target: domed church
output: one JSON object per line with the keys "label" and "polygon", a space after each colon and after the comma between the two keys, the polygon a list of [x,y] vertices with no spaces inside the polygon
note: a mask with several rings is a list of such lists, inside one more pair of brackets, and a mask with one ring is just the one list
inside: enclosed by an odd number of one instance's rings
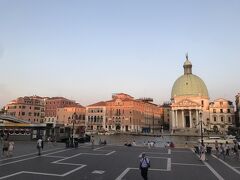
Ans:
{"label": "domed church", "polygon": [[215,131],[224,133],[227,131],[228,127],[234,125],[234,107],[231,101],[220,98],[210,103],[208,91],[207,87],[202,79],[192,73],[192,64],[189,60],[188,55],[186,55],[186,59],[183,66],[184,70],[184,74],[177,79],[174,83],[171,94],[171,106],[170,127],[173,133],[174,132],[195,133],[199,133],[201,125],[202,123],[203,131]]}
{"label": "domed church", "polygon": [[184,70],[184,74],[177,79],[174,84],[172,89],[171,96],[171,103],[172,101],[171,110],[172,110],[171,115],[171,130],[194,130],[199,129],[200,125],[200,121],[203,120],[209,119],[209,96],[208,92],[207,87],[202,79],[196,75],[192,74],[192,64],[189,60],[186,54],[186,60],[183,66]]}

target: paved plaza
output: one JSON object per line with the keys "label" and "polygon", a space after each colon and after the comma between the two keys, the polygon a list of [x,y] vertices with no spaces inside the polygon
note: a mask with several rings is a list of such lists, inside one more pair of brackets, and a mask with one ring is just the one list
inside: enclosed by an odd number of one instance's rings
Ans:
{"label": "paved plaza", "polygon": [[109,145],[105,146],[96,146],[92,149],[91,145],[85,144],[80,145],[77,149],[66,149],[63,144],[45,144],[44,150],[41,156],[37,156],[36,147],[36,143],[32,142],[17,142],[15,148],[14,157],[1,157],[0,162],[0,180],[4,179],[9,180],[18,180],[22,179],[29,180],[43,180],[55,180],[59,179],[66,180],[80,180],[78,179],[89,180],[141,180],[139,169],[139,155],[145,151],[151,162],[151,167],[149,171],[149,180],[169,179],[200,180],[204,179],[209,180],[223,179],[228,180],[240,180],[240,162],[233,159],[227,159],[223,161],[214,156],[208,156],[209,161],[203,162],[199,161],[198,156],[189,149],[177,148],[173,149],[159,148],[136,147],[114,146]]}

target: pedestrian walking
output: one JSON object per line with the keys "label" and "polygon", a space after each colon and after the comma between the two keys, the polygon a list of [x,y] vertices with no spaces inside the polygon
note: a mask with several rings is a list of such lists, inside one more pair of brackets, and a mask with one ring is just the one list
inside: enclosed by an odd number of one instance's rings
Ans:
{"label": "pedestrian walking", "polygon": [[3,157],[5,154],[6,151],[6,156],[8,156],[8,154],[9,142],[7,138],[3,141],[2,154]]}
{"label": "pedestrian walking", "polygon": [[148,145],[148,149],[151,149],[151,145],[149,140],[147,144]]}
{"label": "pedestrian walking", "polygon": [[215,141],[215,145],[216,155],[219,156],[219,146],[218,141]]}
{"label": "pedestrian walking", "polygon": [[13,156],[14,144],[14,142],[12,141],[10,142],[9,143],[8,152],[8,156]]}
{"label": "pedestrian walking", "polygon": [[91,146],[93,150],[94,148],[94,136],[91,136]]}
{"label": "pedestrian walking", "polygon": [[226,141],[225,148],[226,152],[226,156],[228,156],[229,158],[230,154],[230,147],[228,141]]}
{"label": "pedestrian walking", "polygon": [[142,176],[144,180],[148,180],[148,168],[150,168],[150,160],[146,157],[145,153],[143,153],[140,160],[140,165],[139,167],[141,171],[141,176]]}
{"label": "pedestrian walking", "polygon": [[42,139],[41,145],[42,151],[44,147],[44,141]]}
{"label": "pedestrian walking", "polygon": [[234,151],[236,160],[239,160],[239,150],[237,141],[234,141],[234,145],[233,150]]}
{"label": "pedestrian walking", "polygon": [[38,153],[39,157],[41,155],[42,143],[43,145],[42,140],[40,137],[37,141],[37,145]]}
{"label": "pedestrian walking", "polygon": [[203,143],[202,145],[201,143],[200,148],[200,159],[201,161],[205,161],[206,159],[206,155],[205,152],[206,154],[206,149]]}
{"label": "pedestrian walking", "polygon": [[225,160],[225,149],[222,142],[221,144],[220,142],[220,157],[224,158],[222,159]]}
{"label": "pedestrian walking", "polygon": [[4,139],[4,134],[2,130],[0,134],[0,140],[2,144]]}

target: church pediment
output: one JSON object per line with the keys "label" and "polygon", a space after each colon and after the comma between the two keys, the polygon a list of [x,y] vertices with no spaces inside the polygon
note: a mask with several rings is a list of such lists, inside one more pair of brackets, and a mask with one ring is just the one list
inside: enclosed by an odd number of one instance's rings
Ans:
{"label": "church pediment", "polygon": [[176,103],[172,104],[172,107],[197,107],[201,106],[201,105],[195,102],[188,99],[183,99],[185,100],[182,100]]}

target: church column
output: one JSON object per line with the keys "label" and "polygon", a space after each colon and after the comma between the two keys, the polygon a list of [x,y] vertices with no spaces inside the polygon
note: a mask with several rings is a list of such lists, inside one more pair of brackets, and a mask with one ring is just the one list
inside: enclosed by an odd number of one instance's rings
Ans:
{"label": "church column", "polygon": [[198,125],[199,121],[199,110],[196,110],[196,124],[198,127],[199,123]]}
{"label": "church column", "polygon": [[189,114],[190,124],[190,128],[192,128],[192,115],[191,110],[189,110]]}
{"label": "church column", "polygon": [[185,127],[185,123],[184,114],[184,110],[182,110],[182,125],[184,129]]}
{"label": "church column", "polygon": [[176,109],[175,113],[176,111],[175,116],[176,114],[176,120],[175,118],[176,122],[176,128],[178,128],[178,111]]}
{"label": "church column", "polygon": [[175,126],[175,112],[176,111],[172,110],[172,129],[175,128],[176,124]]}

